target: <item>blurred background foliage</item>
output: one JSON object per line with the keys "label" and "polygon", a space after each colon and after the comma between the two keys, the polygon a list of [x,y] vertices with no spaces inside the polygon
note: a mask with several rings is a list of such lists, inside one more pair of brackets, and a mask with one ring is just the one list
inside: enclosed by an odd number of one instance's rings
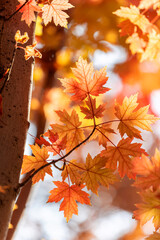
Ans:
{"label": "blurred background foliage", "polygon": [[[105,99],[98,98],[98,101],[103,101],[107,103],[106,119],[112,118],[114,113],[113,105],[115,100],[120,101],[125,97],[139,91],[139,100],[140,106],[151,104],[150,110],[157,116],[160,112],[160,108],[154,103],[160,100],[160,64],[152,61],[139,62],[137,56],[130,53],[129,46],[125,43],[126,37],[120,35],[118,26],[122,20],[112,13],[122,6],[128,6],[132,4],[138,5],[140,0],[69,0],[75,7],[68,11],[69,17],[68,29],[56,27],[53,22],[44,27],[41,17],[38,15],[36,26],[36,39],[38,43],[38,48],[42,55],[42,59],[36,59],[34,71],[34,79],[30,121],[35,130],[29,129],[30,135],[39,137],[51,123],[59,122],[54,111],[65,109],[69,111],[73,104],[65,93],[59,82],[58,78],[71,76],[70,66],[72,68],[80,55],[90,61],[92,60],[97,69],[107,65],[108,85],[113,90],[106,94]],[[132,187],[132,181],[125,179],[108,190],[101,187],[99,193],[99,197],[91,195],[92,207],[84,207],[79,209],[79,216],[74,217],[67,225],[64,219],[58,220],[63,217],[58,211],[58,203],[54,207],[49,205],[47,210],[46,202],[48,193],[52,186],[52,182],[47,185],[52,179],[48,177],[44,183],[40,183],[33,187],[31,197],[19,227],[13,239],[18,240],[38,240],[42,239],[49,240],[98,240],[132,240],[140,240],[145,238],[146,228],[142,229],[136,221],[131,219],[132,215],[131,213],[135,208],[134,204],[139,202],[139,198],[134,187]],[[155,134],[144,134],[144,146],[149,154],[153,154],[156,146],[160,146],[159,131],[157,126],[155,126]],[[86,153],[90,151],[92,155],[97,154],[99,147],[93,140],[86,145],[82,147],[72,154],[71,159],[81,156],[82,160]],[[26,187],[21,197],[27,199],[31,186],[31,184]],[[18,209],[16,209],[12,220],[13,227],[15,229]],[[25,203],[20,200],[18,204],[19,212],[24,209]],[[155,13],[149,10],[148,19]],[[160,20],[157,20],[156,24],[159,29],[160,26]],[[151,225],[147,227],[151,233],[153,227]],[[30,231],[30,235],[24,234],[28,230]],[[58,177],[58,173],[55,172],[54,177]],[[40,212],[36,218],[36,211]],[[11,228],[10,233],[15,231]],[[74,106],[78,110],[78,106]]]}

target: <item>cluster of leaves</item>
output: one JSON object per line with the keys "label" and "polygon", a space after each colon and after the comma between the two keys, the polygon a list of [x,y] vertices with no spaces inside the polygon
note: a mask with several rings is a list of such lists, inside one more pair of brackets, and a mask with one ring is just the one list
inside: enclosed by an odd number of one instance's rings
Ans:
{"label": "cluster of leaves", "polygon": [[[96,100],[98,96],[105,93],[110,90],[106,85],[108,79],[106,76],[106,68],[103,68],[98,71],[94,71],[93,65],[80,57],[76,64],[76,68],[72,68],[73,77],[61,79],[60,80],[66,91],[70,96],[74,104],[78,104],[84,120],[81,123],[79,116],[79,112],[73,109],[70,114],[65,110],[56,112],[60,120],[60,124],[51,124],[50,128],[44,135],[37,139],[35,145],[31,145],[32,152],[34,156],[24,156],[22,168],[22,174],[32,171],[28,179],[32,178],[33,184],[44,179],[46,173],[52,176],[52,165],[62,171],[61,176],[63,181],[54,181],[56,188],[51,190],[48,202],[57,202],[63,199],[60,207],[60,211],[64,211],[64,215],[68,221],[74,214],[78,214],[78,210],[76,201],[84,204],[90,204],[89,194],[85,191],[89,190],[96,194],[100,185],[107,187],[126,175],[134,180],[137,174],[136,169],[133,173],[134,159],[142,156],[142,154],[147,155],[146,151],[140,146],[143,144],[132,142],[134,138],[142,140],[140,129],[151,131],[150,125],[155,122],[157,118],[147,113],[149,106],[138,108],[137,98],[137,94],[129,97],[125,97],[121,105],[115,101],[115,118],[108,121],[103,121],[103,116],[106,109],[106,103],[98,104]],[[90,140],[95,140],[104,148],[93,159],[89,153],[82,163],[81,159],[73,159],[69,161],[67,158],[71,153]],[[120,133],[121,139],[116,145],[112,140],[114,135]],[[63,162],[63,167],[56,166],[59,162]],[[111,124],[117,124],[117,133],[114,126],[114,129]],[[87,190],[82,190],[85,186]]]}
{"label": "cluster of leaves", "polygon": [[120,29],[121,28],[120,32],[121,36],[129,35],[126,40],[126,43],[130,44],[129,46],[132,53],[133,54],[137,53],[141,62],[147,60],[154,60],[158,62],[160,62],[160,33],[159,29],[156,24],[155,24],[158,19],[160,15],[160,2],[157,0],[141,0],[138,6],[132,5],[129,6],[131,7],[122,7],[118,10],[113,13],[120,17],[124,20],[119,24]]}
{"label": "cluster of leaves", "polygon": [[[160,152],[157,148],[154,155],[150,160],[147,156],[143,155],[139,158],[135,158],[133,161],[133,170],[137,175],[137,177],[133,185],[140,189],[139,193],[142,199],[142,203],[136,204],[138,210],[135,211],[134,214],[135,219],[140,220],[140,221],[142,225],[146,223],[148,221],[153,218],[153,223],[156,231],[160,228]],[[148,238],[150,239],[154,239],[154,237],[159,236],[159,233],[154,233],[153,238]]]}
{"label": "cluster of leaves", "polygon": [[38,1],[32,0],[25,1],[27,0],[18,0],[20,4],[18,5],[17,6],[17,10],[22,13],[21,21],[22,20],[23,21],[24,20],[29,27],[31,23],[36,20],[35,13],[42,13],[42,18],[44,22],[45,25],[52,21],[52,17],[56,26],[59,25],[67,28],[67,19],[69,16],[63,11],[66,10],[67,10],[73,7],[74,6],[69,3],[68,4],[68,0],[42,0]]}
{"label": "cluster of leaves", "polygon": [[[148,113],[149,106],[138,108],[137,98],[137,94],[124,98],[122,104],[115,102],[115,108],[114,119],[103,121],[103,117],[106,110],[106,103],[99,104],[97,100],[97,96],[104,94],[111,89],[106,87],[107,78],[105,68],[98,71],[94,71],[93,64],[79,58],[76,68],[72,68],[73,78],[65,78],[60,80],[67,93],[70,94],[73,105],[78,104],[84,120],[80,121],[79,111],[74,109],[69,113],[65,110],[56,112],[60,120],[60,124],[51,124],[50,129],[37,140],[35,144],[31,146],[33,156],[24,156],[22,168],[22,174],[30,173],[29,177],[19,186],[23,186],[28,180],[32,179],[33,185],[42,179],[43,182],[46,173],[53,177],[53,166],[61,172],[62,181],[54,181],[56,188],[50,191],[48,202],[58,202],[62,200],[59,211],[63,211],[67,221],[71,218],[73,214],[78,214],[78,203],[90,205],[88,190],[97,195],[100,184],[107,187],[126,175],[130,178],[135,180],[134,186],[140,189],[140,193],[143,203],[136,205],[138,209],[134,213],[134,218],[138,220],[143,224],[152,218],[156,230],[160,229],[160,176],[159,171],[160,153],[157,149],[154,157],[150,160],[147,156],[147,154],[140,143],[132,142],[136,139],[143,140],[141,134],[141,130],[151,131],[150,125],[155,122],[157,118]],[[148,60],[154,60],[160,63],[160,35],[158,27],[155,24],[160,14],[160,3],[156,0],[141,0],[138,5],[132,5],[129,7],[122,7],[114,13],[125,20],[119,24],[120,28],[121,36],[130,35],[125,42],[130,44],[130,49],[133,54],[137,53],[141,61]],[[31,23],[36,20],[36,12],[42,17],[44,25],[46,25],[53,20],[56,26],[67,27],[67,21],[68,15],[63,11],[74,7],[66,0],[18,0],[20,4],[17,7],[17,11],[22,13],[21,20],[26,22],[29,27]],[[83,162],[81,158],[69,160],[67,158],[73,151],[79,149],[82,145],[91,140],[97,141],[103,149],[93,158],[89,153]],[[25,52],[25,59],[27,60],[31,57],[41,57],[40,52],[35,48],[36,42],[24,48],[18,43],[23,44],[27,42],[29,38],[27,33],[21,34],[18,30],[15,36],[16,43],[15,48],[22,48]],[[156,232],[147,239],[159,239],[160,233]],[[119,134],[121,139],[117,144],[113,142],[115,134]],[[5,192],[7,186],[0,186],[0,192]],[[0,116],[2,113],[2,100],[0,95]],[[117,131],[115,131],[116,127],[111,125],[117,124]],[[151,15],[149,10],[153,10]],[[57,166],[62,163],[62,167]]]}
{"label": "cluster of leaves", "polygon": [[25,56],[25,60],[27,60],[31,57],[36,57],[41,58],[42,56],[41,54],[35,47],[37,43],[38,42],[34,42],[32,45],[28,45],[24,48],[21,46],[17,44],[25,44],[29,39],[28,34],[26,31],[22,36],[19,30],[18,29],[15,35],[15,40],[16,42],[15,49],[19,48],[23,49],[25,53],[24,58]]}

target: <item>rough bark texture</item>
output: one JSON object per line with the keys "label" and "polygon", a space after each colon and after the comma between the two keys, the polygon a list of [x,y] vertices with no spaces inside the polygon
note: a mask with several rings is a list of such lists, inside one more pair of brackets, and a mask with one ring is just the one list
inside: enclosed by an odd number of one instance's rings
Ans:
{"label": "rough bark texture", "polygon": [[[28,129],[28,113],[30,98],[31,81],[32,73],[33,60],[25,61],[24,56],[24,51],[21,49],[17,49],[10,77],[5,86],[2,93],[3,105],[3,111],[2,116],[0,119],[0,185],[9,187],[5,194],[0,193],[0,239],[5,240],[12,212],[12,208],[17,194],[15,190],[18,184],[22,161],[27,129]],[[7,21],[4,20],[11,15],[16,10],[17,0],[0,0],[0,73],[2,74],[8,68],[9,68],[12,61],[15,43],[14,36],[17,30],[21,30],[21,33],[28,32],[30,39],[29,44],[31,44],[33,37],[33,23],[29,29],[25,22],[21,22],[21,13],[15,14],[12,18]],[[0,88],[2,85],[4,80],[0,84]]]}

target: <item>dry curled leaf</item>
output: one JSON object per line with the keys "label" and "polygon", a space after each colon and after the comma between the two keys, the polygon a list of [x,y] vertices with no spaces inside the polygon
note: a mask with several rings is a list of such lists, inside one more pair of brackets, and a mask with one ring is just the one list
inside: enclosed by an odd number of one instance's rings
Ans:
{"label": "dry curled leaf", "polygon": [[27,60],[31,57],[35,57],[42,58],[42,55],[35,47],[37,43],[38,42],[35,42],[31,45],[26,46],[25,51],[25,59]]}
{"label": "dry curled leaf", "polygon": [[15,35],[15,40],[17,43],[21,43],[22,44],[26,43],[29,39],[28,33],[26,31],[22,36],[20,30],[17,30],[16,34]]}

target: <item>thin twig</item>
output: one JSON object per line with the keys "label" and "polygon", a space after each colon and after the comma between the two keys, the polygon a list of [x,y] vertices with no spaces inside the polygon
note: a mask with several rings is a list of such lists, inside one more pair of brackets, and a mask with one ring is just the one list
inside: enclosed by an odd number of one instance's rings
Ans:
{"label": "thin twig", "polygon": [[[89,139],[93,134],[96,129],[96,126],[95,126],[92,131],[88,136],[87,138],[77,145],[66,154],[60,158],[56,160],[53,160],[49,163],[47,163],[36,170],[23,182],[18,184],[17,189],[17,190],[22,187],[36,175],[39,171],[52,164],[58,168],[55,164],[56,163],[64,159],[68,156],[76,149],[82,145],[84,143],[89,140]],[[66,165],[62,166],[65,167],[65,166]],[[61,168],[60,170],[62,170]]]}

